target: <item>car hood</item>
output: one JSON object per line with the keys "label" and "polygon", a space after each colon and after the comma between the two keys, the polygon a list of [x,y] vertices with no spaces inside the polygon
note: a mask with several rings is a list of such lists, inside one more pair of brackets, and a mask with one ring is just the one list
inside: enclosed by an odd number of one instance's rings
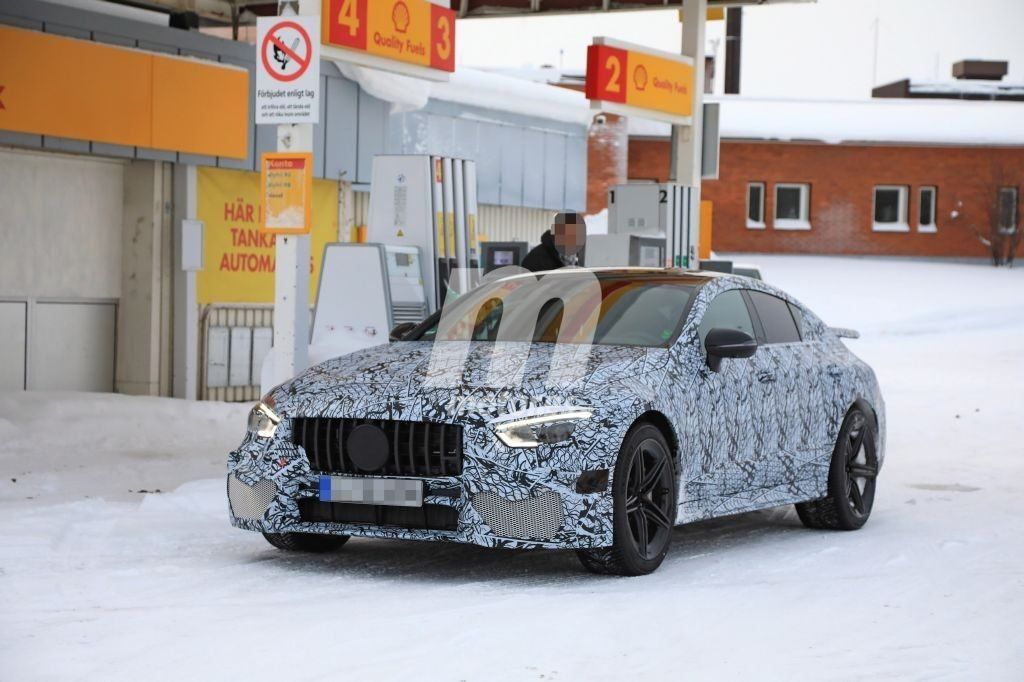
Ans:
{"label": "car hood", "polygon": [[444,420],[464,412],[504,413],[539,406],[571,404],[598,407],[609,402],[651,398],[663,381],[669,350],[657,348],[565,344],[421,342],[397,342],[365,349],[318,364],[272,392],[277,408],[285,416],[323,416]]}

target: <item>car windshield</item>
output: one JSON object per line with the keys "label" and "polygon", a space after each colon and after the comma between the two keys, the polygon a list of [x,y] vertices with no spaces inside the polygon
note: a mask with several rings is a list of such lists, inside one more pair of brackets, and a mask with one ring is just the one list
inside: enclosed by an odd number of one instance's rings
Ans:
{"label": "car windshield", "polygon": [[516,277],[486,284],[449,303],[406,336],[406,340],[469,340],[486,342],[507,341],[546,343],[591,343],[605,345],[668,347],[679,334],[686,309],[694,289],[693,280],[681,276],[604,274],[577,271],[570,274],[549,274],[538,280],[532,276]]}

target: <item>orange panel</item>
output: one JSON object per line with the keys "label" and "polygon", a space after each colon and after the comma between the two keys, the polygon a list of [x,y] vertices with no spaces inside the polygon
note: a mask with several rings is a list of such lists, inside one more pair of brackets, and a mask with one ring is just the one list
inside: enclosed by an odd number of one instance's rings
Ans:
{"label": "orange panel", "polygon": [[138,50],[109,46],[22,29],[0,27],[0,45],[3,49],[0,68],[0,126],[2,130],[244,159],[248,151],[249,89],[247,70],[184,58],[169,57]]}
{"label": "orange panel", "polygon": [[4,108],[0,112],[0,129],[135,146],[151,147],[151,55],[144,52],[105,46],[94,43],[14,28],[0,27],[0,40],[3,56],[0,60],[0,83]]}
{"label": "orange panel", "polygon": [[691,116],[693,105],[693,85],[694,71],[691,65],[674,60],[631,50],[628,54],[628,71],[622,75],[626,85],[626,104],[642,108],[662,111],[681,116]]}
{"label": "orange panel", "polygon": [[700,259],[707,259],[711,258],[712,240],[713,212],[713,202],[709,200],[702,200],[700,203],[700,227],[698,257]]}
{"label": "orange panel", "polygon": [[153,57],[153,148],[244,159],[248,150],[249,91],[247,70],[209,65],[188,58]]}

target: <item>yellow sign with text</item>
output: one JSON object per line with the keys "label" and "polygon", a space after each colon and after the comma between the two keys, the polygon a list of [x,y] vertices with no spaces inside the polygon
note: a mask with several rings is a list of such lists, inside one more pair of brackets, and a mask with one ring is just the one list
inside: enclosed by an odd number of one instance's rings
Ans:
{"label": "yellow sign with text", "polygon": [[[262,222],[260,174],[206,167],[197,170],[197,219],[204,222],[204,270],[197,273],[197,298],[199,304],[220,303],[273,303],[276,236],[259,229]],[[310,301],[314,302],[324,245],[338,240],[338,189],[334,182],[314,179],[311,196],[312,221],[311,226]]]}
{"label": "yellow sign with text", "polygon": [[311,210],[313,177],[312,154],[308,153],[264,153],[261,157],[261,192],[263,210],[262,231],[278,234],[308,234],[311,228]]}
{"label": "yellow sign with text", "polygon": [[455,70],[455,11],[429,0],[322,0],[322,41],[324,45],[362,52],[396,62],[402,62],[450,73]]}
{"label": "yellow sign with text", "polygon": [[681,116],[691,116],[693,105],[693,67],[687,64],[647,53],[630,51],[628,55],[629,76],[626,89],[626,101],[629,105],[651,110],[662,111]]}

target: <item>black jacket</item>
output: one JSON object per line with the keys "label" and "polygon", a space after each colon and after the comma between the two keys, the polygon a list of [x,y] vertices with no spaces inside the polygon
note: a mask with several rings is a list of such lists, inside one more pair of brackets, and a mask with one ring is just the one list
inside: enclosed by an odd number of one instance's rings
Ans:
{"label": "black jacket", "polygon": [[[522,267],[533,272],[558,269],[565,265],[555,245],[553,234],[549,230],[542,234],[540,244],[532,249],[522,261]],[[580,249],[577,265],[582,267],[584,263],[584,251]]]}

